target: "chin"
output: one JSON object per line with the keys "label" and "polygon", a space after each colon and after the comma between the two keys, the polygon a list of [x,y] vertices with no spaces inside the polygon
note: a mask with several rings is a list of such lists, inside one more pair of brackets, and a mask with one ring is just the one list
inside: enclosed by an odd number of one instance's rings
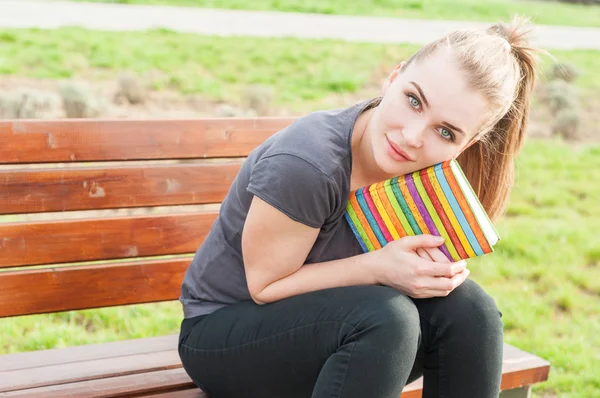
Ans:
{"label": "chin", "polygon": [[384,150],[380,150],[374,154],[376,163],[382,174],[384,174],[389,178],[405,174],[415,170],[406,170],[406,164],[401,164],[396,161],[387,154]]}

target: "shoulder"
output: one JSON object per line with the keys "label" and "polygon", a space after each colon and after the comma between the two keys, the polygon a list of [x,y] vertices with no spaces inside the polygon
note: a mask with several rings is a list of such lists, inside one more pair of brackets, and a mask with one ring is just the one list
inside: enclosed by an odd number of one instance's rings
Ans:
{"label": "shoulder", "polygon": [[343,164],[350,154],[350,139],[355,120],[360,112],[363,102],[346,108],[318,111],[299,118],[287,127],[268,139],[263,145],[260,158],[273,157],[275,156],[280,159],[296,159],[291,161],[297,163],[306,163],[317,169],[326,176],[331,176],[333,172]]}

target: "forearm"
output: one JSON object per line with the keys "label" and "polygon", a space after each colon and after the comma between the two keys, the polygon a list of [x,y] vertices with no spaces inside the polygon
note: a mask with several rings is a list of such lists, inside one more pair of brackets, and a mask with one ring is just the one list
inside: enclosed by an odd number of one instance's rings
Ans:
{"label": "forearm", "polygon": [[255,301],[262,304],[269,303],[300,294],[329,288],[347,286],[377,284],[377,280],[374,273],[373,252],[370,252],[341,259],[318,263],[306,264],[292,274],[274,282],[267,286],[259,293],[255,296]]}

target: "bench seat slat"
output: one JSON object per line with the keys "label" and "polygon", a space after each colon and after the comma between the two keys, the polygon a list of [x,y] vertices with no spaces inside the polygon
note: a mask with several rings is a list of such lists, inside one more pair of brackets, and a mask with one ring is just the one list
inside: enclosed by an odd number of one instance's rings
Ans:
{"label": "bench seat slat", "polygon": [[[191,260],[191,257],[179,259],[130,262],[119,264],[107,264],[26,271],[20,271],[0,273],[0,282],[3,286],[0,290],[0,318],[13,316],[122,305],[172,300],[179,298],[182,280]],[[75,296],[74,291],[78,292]]]}
{"label": "bench seat slat", "polygon": [[[126,340],[103,343],[99,343],[76,346],[10,354],[0,356],[0,372],[31,369],[56,365],[111,358],[117,358],[123,356],[144,354],[172,349],[177,346],[178,334],[169,335]],[[4,385],[0,382],[0,386]]]}
{"label": "bench seat slat", "polygon": [[35,120],[24,121],[20,120],[0,122],[0,164],[88,161],[136,160],[229,157],[245,157],[268,137],[290,124],[295,119],[287,117],[263,117],[259,118],[212,118],[188,120],[57,120],[53,121]]}
{"label": "bench seat slat", "polygon": [[[6,392],[8,383],[5,378],[1,378],[0,391],[4,391],[7,397],[18,396],[38,396],[57,397],[72,394],[83,394],[91,392],[100,395],[123,396],[135,394],[147,395],[163,392],[163,397],[185,398],[189,397],[204,398],[195,387],[180,365],[176,349],[176,335],[165,336],[161,344],[155,344],[157,338],[150,338],[80,347],[51,350],[55,353],[65,351],[65,365],[55,362],[36,366],[31,360],[31,356],[39,356],[43,364],[45,351],[31,353],[13,354],[10,359],[15,360],[20,355],[29,355],[27,362],[33,365],[30,369],[24,368],[14,371],[13,378],[20,372],[44,374],[43,383],[49,383],[41,387],[42,381],[33,381],[29,388],[16,391]],[[548,375],[549,363],[535,356],[504,343],[502,391],[512,389],[546,380]],[[133,352],[118,359],[108,357],[97,348],[103,346],[105,351],[117,352],[124,344],[138,344],[138,353]],[[421,396],[422,386],[422,377],[416,381],[406,386],[401,398],[415,398]],[[0,357],[0,368],[7,368],[4,357]],[[69,361],[75,359],[75,355],[87,358],[74,363]],[[68,382],[67,376],[72,380],[88,378],[88,380],[76,382]],[[95,352],[91,355],[82,355],[82,351],[88,350]],[[124,371],[130,373],[119,376],[107,377]],[[141,353],[140,347],[145,344],[148,348]],[[172,369],[153,370],[161,366]],[[78,348],[80,352],[74,353],[73,348]],[[26,374],[22,380],[28,380]],[[170,343],[170,348],[164,347]]]}
{"label": "bench seat slat", "polygon": [[503,357],[503,375],[501,389],[506,390],[525,386],[547,380],[549,376],[550,366],[549,362],[539,357],[519,349],[509,344],[505,343]]}
{"label": "bench seat slat", "polygon": [[155,394],[147,395],[142,395],[142,397],[163,398],[208,398],[208,396],[200,390],[196,388],[190,389],[171,392]]}
{"label": "bench seat slat", "polygon": [[195,213],[188,213],[71,220],[0,224],[0,267],[19,267],[33,265],[44,265],[102,260],[108,260],[194,253],[205,238],[218,215],[217,211],[206,211]]}
{"label": "bench seat slat", "polygon": [[1,385],[0,391],[9,391],[79,382],[83,381],[101,379],[132,374],[151,372],[181,367],[181,362],[175,349],[170,350],[100,359],[54,365],[50,367],[38,367],[29,369],[25,371],[21,370],[0,372]]}
{"label": "bench seat slat", "polygon": [[194,388],[194,384],[182,368],[171,369],[158,371],[84,381],[80,382],[63,384],[0,393],[0,397],[56,398],[73,397],[130,397],[134,395],[190,389]]}
{"label": "bench seat slat", "polygon": [[172,164],[164,165],[145,165],[63,168],[42,168],[10,170],[0,170],[0,214],[13,214],[104,209],[218,203],[224,199],[244,160],[230,160],[221,163]]}

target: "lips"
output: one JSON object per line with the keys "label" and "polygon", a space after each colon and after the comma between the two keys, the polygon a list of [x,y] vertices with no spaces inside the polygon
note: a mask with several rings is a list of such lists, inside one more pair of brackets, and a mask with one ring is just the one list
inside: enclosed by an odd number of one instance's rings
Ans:
{"label": "lips", "polygon": [[388,142],[392,148],[395,152],[409,161],[413,161],[413,160],[410,156],[400,149],[400,147],[391,141],[386,135],[386,138]]}

